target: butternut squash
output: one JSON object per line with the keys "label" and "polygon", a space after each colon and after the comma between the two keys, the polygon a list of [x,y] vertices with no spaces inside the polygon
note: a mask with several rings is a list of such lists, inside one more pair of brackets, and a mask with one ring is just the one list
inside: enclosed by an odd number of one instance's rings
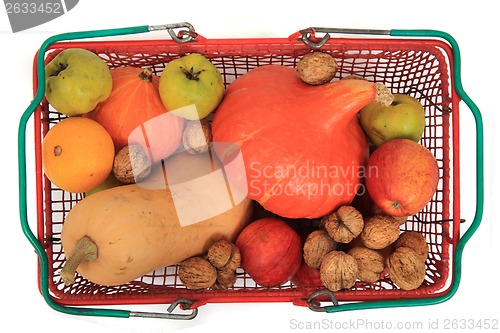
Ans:
{"label": "butternut squash", "polygon": [[[241,202],[230,200],[233,204],[229,210],[215,216],[206,218],[202,213],[211,208],[211,202],[228,196],[227,186],[220,186],[220,177],[209,177],[209,174],[220,172],[218,163],[210,163],[212,155],[207,153],[194,155],[183,152],[171,157],[155,169],[145,182],[122,186],[101,191],[83,199],[70,210],[63,226],[61,238],[67,260],[60,274],[66,284],[73,284],[76,271],[85,278],[97,284],[110,286],[123,284],[140,277],[155,269],[175,264],[189,257],[204,253],[213,242],[222,238],[233,241],[251,218],[251,201],[244,196]],[[193,197],[194,203],[179,202],[179,198],[183,199],[183,193],[191,193],[194,187],[209,189],[211,198],[200,203],[199,198]],[[182,221],[181,217],[187,206],[201,222]],[[165,173],[169,170],[176,170],[175,175],[170,177]],[[196,184],[190,185],[190,180]]]}

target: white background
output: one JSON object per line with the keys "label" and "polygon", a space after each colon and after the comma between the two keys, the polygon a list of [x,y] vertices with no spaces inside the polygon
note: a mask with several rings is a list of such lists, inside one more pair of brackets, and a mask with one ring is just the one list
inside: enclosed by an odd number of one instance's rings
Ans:
{"label": "white background", "polygon": [[[326,328],[332,332],[335,324],[349,325],[349,321],[363,319],[376,324],[404,322],[420,322],[426,332],[429,321],[452,319],[500,319],[497,303],[499,298],[498,284],[499,222],[493,207],[500,201],[496,189],[499,184],[494,172],[498,167],[498,139],[494,131],[498,108],[499,55],[498,36],[500,26],[492,1],[451,1],[421,0],[413,2],[399,1],[331,1],[285,2],[262,0],[244,2],[230,1],[114,1],[80,0],[79,4],[70,12],[50,22],[23,32],[12,34],[6,13],[2,9],[0,15],[1,72],[0,80],[3,149],[2,164],[3,178],[2,220],[3,228],[0,238],[0,300],[2,308],[0,326],[1,332],[11,327],[17,330],[31,329],[35,332],[167,332],[181,330],[187,332],[208,329],[227,331],[295,331],[292,321],[304,323],[325,320],[334,322]],[[270,304],[211,304],[201,307],[197,318],[188,322],[154,319],[131,318],[125,319],[69,316],[54,311],[47,306],[37,289],[37,257],[21,230],[18,211],[17,131],[20,117],[32,98],[32,66],[34,54],[46,38],[63,32],[189,21],[206,38],[255,37],[286,37],[300,29],[312,26],[389,29],[421,28],[443,30],[454,36],[460,45],[462,54],[462,79],[465,90],[481,109],[485,127],[485,211],[481,226],[464,250],[462,280],[458,293],[450,300],[440,305],[421,307],[382,309],[321,314],[288,303]],[[474,122],[466,106],[461,102],[462,206],[462,217],[469,221],[462,227],[467,229],[474,215],[475,202],[474,161]],[[166,307],[140,306],[133,309],[164,311]],[[30,216],[34,216],[35,206],[31,200]],[[30,162],[27,173],[33,170]],[[361,331],[366,327],[360,326],[356,331]],[[159,34],[147,38],[163,36]]]}

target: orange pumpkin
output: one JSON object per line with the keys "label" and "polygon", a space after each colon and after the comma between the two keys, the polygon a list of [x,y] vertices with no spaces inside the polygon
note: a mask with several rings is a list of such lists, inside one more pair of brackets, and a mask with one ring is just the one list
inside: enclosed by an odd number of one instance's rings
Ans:
{"label": "orange pumpkin", "polygon": [[136,143],[140,144],[149,151],[151,160],[156,162],[167,157],[177,149],[181,139],[184,123],[183,119],[168,112],[161,100],[158,89],[159,79],[149,68],[144,69],[135,67],[126,66],[112,69],[113,88],[109,98],[97,106],[95,110],[86,115],[95,120],[105,127],[112,138],[117,151],[129,144]]}
{"label": "orange pumpkin", "polygon": [[[363,80],[347,80],[337,81],[318,86],[312,86],[302,82],[294,68],[277,65],[269,65],[256,68],[233,81],[226,91],[224,99],[216,111],[212,126],[213,142],[229,142],[239,145],[245,165],[248,198],[256,200],[266,209],[281,216],[293,218],[315,218],[323,216],[339,207],[352,201],[360,185],[363,170],[369,155],[367,139],[359,124],[357,112],[374,99],[376,92],[373,84]],[[221,149],[217,152],[223,164],[235,149]],[[241,180],[241,175],[228,175]]]}

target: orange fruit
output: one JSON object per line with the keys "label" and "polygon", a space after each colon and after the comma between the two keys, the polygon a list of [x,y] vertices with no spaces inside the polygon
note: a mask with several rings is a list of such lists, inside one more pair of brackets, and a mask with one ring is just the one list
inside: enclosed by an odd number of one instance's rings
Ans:
{"label": "orange fruit", "polygon": [[91,119],[79,117],[71,117],[62,120],[53,126],[47,133],[42,142],[42,163],[44,171],[47,177],[53,184],[66,191],[76,193],[85,192],[94,188],[106,180],[112,169],[115,150],[111,137],[102,125]]}

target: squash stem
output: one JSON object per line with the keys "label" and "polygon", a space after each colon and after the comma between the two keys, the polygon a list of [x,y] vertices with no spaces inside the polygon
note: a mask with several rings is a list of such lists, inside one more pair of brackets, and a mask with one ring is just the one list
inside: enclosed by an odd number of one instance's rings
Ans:
{"label": "squash stem", "polygon": [[65,285],[70,285],[74,283],[75,278],[76,270],[81,263],[85,261],[92,261],[97,259],[97,246],[88,236],[84,236],[76,242],[73,250],[67,259],[61,271],[60,270],[60,275]]}
{"label": "squash stem", "polygon": [[139,74],[139,78],[144,81],[147,82],[151,82],[152,80],[152,78],[153,72],[151,68],[146,68]]}

